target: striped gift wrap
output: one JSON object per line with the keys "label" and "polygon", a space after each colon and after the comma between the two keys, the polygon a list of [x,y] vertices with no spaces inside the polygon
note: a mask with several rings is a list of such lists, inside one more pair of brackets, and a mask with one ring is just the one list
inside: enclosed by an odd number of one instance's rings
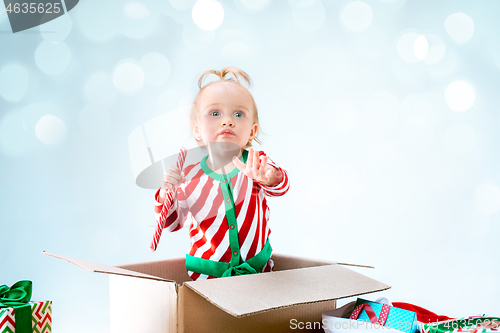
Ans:
{"label": "striped gift wrap", "polygon": [[[28,302],[31,306],[32,333],[50,333],[52,324],[52,301],[44,301],[42,302]],[[7,308],[0,308],[0,333],[16,333],[15,326],[16,328],[15,317],[15,307],[9,307]]]}

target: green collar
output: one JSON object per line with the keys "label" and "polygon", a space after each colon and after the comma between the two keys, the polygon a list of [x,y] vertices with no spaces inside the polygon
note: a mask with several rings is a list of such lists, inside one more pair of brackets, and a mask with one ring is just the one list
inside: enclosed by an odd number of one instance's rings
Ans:
{"label": "green collar", "polygon": [[[230,179],[239,173],[240,170],[235,166],[235,168],[229,173],[225,175],[221,174],[219,174],[215,172],[209,168],[206,162],[208,155],[202,159],[200,163],[201,167],[205,174],[206,174],[213,179],[217,181],[221,181],[225,178],[229,178]],[[244,163],[246,163],[248,152],[247,150],[243,150],[242,155],[239,159]]]}

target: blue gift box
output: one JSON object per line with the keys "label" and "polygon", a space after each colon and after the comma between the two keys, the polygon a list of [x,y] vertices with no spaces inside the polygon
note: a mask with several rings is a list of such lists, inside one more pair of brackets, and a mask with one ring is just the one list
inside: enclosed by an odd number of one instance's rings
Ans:
{"label": "blue gift box", "polygon": [[[418,329],[416,313],[415,312],[390,306],[390,309],[384,327],[387,327],[399,330],[406,333],[415,333]],[[366,303],[370,305],[373,310],[378,318],[379,318],[384,304],[366,300],[359,298],[358,297],[355,307],[359,306],[358,305]],[[370,322],[370,318],[364,309],[363,309],[358,316],[357,320],[361,320],[366,322]]]}

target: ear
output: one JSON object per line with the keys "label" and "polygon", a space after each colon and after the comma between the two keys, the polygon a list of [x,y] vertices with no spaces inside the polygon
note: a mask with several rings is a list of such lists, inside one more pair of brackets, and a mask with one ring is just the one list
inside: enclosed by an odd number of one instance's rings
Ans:
{"label": "ear", "polygon": [[251,130],[250,136],[250,140],[253,140],[258,130],[259,126],[257,123],[253,123]]}
{"label": "ear", "polygon": [[193,126],[193,136],[196,138],[194,139],[200,140],[201,138],[200,128],[197,124]]}

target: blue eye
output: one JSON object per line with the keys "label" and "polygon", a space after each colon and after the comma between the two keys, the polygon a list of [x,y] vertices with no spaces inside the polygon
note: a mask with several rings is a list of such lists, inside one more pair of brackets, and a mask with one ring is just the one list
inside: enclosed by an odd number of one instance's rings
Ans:
{"label": "blue eye", "polygon": [[221,114],[217,111],[212,111],[210,114],[210,115],[214,116],[218,116]]}
{"label": "blue eye", "polygon": [[235,115],[237,117],[243,117],[243,114],[240,112],[235,112],[234,116]]}

